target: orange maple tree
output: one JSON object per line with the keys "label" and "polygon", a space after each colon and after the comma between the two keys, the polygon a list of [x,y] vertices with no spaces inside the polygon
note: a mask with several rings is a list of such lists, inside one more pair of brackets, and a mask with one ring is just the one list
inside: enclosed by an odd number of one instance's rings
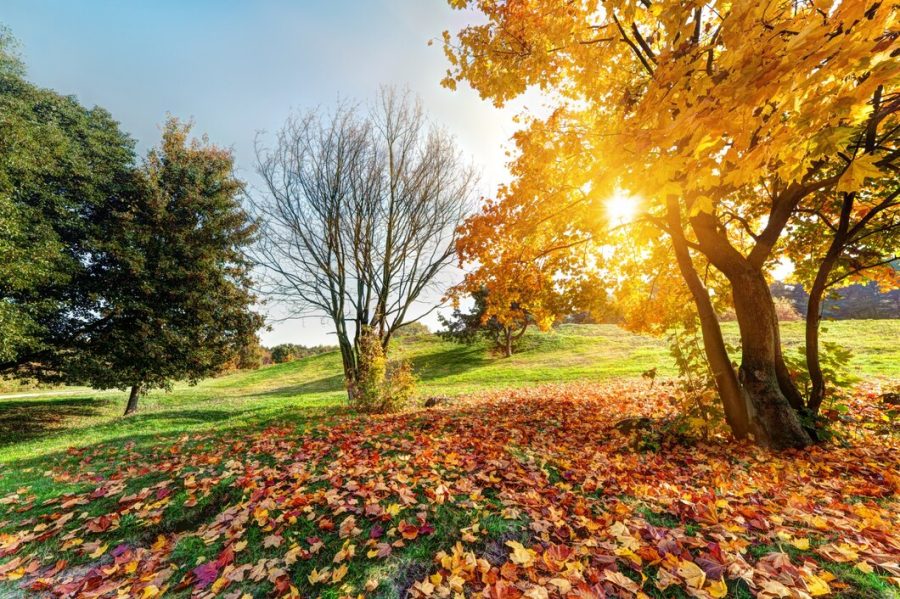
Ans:
{"label": "orange maple tree", "polygon": [[[820,192],[856,192],[896,176],[900,65],[896,59],[897,7],[878,1],[757,2],[753,0],[698,2],[635,0],[551,3],[534,0],[450,0],[453,7],[478,9],[487,21],[444,36],[446,54],[451,66],[443,83],[451,88],[463,80],[499,105],[536,85],[556,107],[550,119],[532,121],[521,135],[537,137],[537,143],[520,142],[519,171],[545,172],[543,164],[567,162],[580,165],[570,187],[589,191],[556,222],[567,231],[580,229],[617,188],[643,198],[643,218],[656,226],[651,242],[664,233],[701,321],[704,344],[728,422],[737,438],[751,434],[760,442],[777,448],[803,447],[813,440],[799,417],[807,408],[782,358],[778,324],[765,273],[781,254],[784,231],[799,208]],[[731,366],[703,271],[708,264],[726,279],[741,332],[741,363],[737,371]],[[503,200],[510,203],[536,202],[528,194],[511,194]],[[876,143],[867,147],[851,132],[863,128]],[[567,207],[550,196],[542,198],[558,209]],[[586,233],[602,236],[603,228],[587,228]]]}

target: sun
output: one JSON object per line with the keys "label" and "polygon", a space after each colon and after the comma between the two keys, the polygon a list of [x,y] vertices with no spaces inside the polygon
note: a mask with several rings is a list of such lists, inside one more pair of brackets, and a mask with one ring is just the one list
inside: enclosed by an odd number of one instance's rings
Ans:
{"label": "sun", "polygon": [[624,225],[633,221],[638,212],[639,202],[637,197],[629,195],[621,190],[617,190],[605,203],[605,209],[609,224],[612,227]]}

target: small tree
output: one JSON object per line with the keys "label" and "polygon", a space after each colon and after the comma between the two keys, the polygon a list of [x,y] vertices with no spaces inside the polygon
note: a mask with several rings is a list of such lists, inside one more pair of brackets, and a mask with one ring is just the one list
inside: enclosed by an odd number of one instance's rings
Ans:
{"label": "small tree", "polygon": [[152,387],[168,387],[174,379],[195,382],[214,373],[253,341],[263,319],[250,309],[255,301],[249,276],[251,266],[242,251],[252,239],[256,227],[241,207],[239,199],[243,185],[233,175],[233,160],[230,152],[188,137],[190,127],[170,118],[165,127],[160,148],[151,151],[135,185],[135,196],[113,207],[104,220],[102,251],[97,253],[91,271],[97,286],[106,288],[96,308],[101,318],[77,340],[78,351],[63,363],[68,379],[101,388],[132,388],[125,413],[135,412],[140,394]]}
{"label": "small tree", "polygon": [[420,102],[391,89],[383,89],[369,115],[345,104],[327,117],[314,112],[287,121],[273,150],[258,149],[259,170],[266,191],[253,202],[264,229],[254,255],[267,276],[264,282],[269,296],[295,310],[294,317],[312,314],[328,317],[335,327],[351,403],[360,367],[360,334],[366,326],[375,331],[383,351],[387,351],[392,335],[412,320],[411,309],[435,283],[440,272],[453,261],[456,230],[467,208],[474,181],[473,170],[465,165],[452,137],[428,122]]}
{"label": "small tree", "polygon": [[372,327],[363,327],[359,342],[359,365],[356,379],[346,384],[355,386],[349,392],[354,407],[364,412],[393,412],[405,406],[411,399],[414,393],[416,381],[409,363],[405,361],[389,364],[377,333]]}
{"label": "small tree", "polygon": [[439,320],[444,328],[439,334],[444,339],[468,345],[472,344],[481,338],[487,339],[495,350],[502,352],[504,356],[509,357],[513,354],[517,343],[523,336],[532,320],[527,312],[515,305],[505,312],[507,317],[503,323],[495,316],[488,314],[487,293],[483,288],[472,293],[473,305],[468,313],[462,311],[457,303],[449,319],[439,314]]}

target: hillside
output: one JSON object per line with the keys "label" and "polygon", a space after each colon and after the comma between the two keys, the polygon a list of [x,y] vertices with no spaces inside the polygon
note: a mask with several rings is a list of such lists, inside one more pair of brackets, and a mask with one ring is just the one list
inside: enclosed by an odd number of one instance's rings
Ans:
{"label": "hillside", "polygon": [[[461,348],[432,337],[408,340],[396,349],[414,362],[421,378],[421,395],[475,393],[446,406],[391,415],[356,415],[344,408],[337,354],[326,354],[151,394],[134,417],[121,418],[122,393],[93,393],[0,399],[4,446],[0,455],[0,558],[0,596],[21,596],[25,590],[82,596],[129,596],[324,597],[447,597],[462,594],[539,599],[555,596],[740,597],[895,597],[898,504],[896,500],[897,443],[895,413],[868,386],[847,400],[848,410],[832,424],[840,442],[822,444],[800,453],[772,453],[718,434],[689,441],[661,435],[674,410],[667,387],[633,377],[650,366],[672,372],[663,344],[610,327],[581,325],[530,337],[520,354],[508,360],[489,355],[483,347]],[[897,322],[831,324],[830,339],[854,339],[855,371],[872,379],[898,376]],[[791,345],[798,343],[800,327],[792,325],[784,329]],[[622,421],[657,423],[635,431],[620,427]]]}
{"label": "hillside", "polygon": [[[195,386],[177,385],[172,392],[155,391],[143,398],[139,414],[126,419],[121,418],[125,393],[78,390],[27,397],[0,397],[0,463],[24,456],[40,456],[71,446],[81,446],[117,438],[148,437],[173,431],[198,431],[285,420],[297,421],[334,413],[345,404],[338,353],[332,352],[292,362],[206,380]],[[529,333],[519,353],[508,359],[492,355],[484,345],[462,346],[440,340],[435,336],[405,339],[393,353],[411,360],[420,380],[419,396],[445,395],[454,396],[482,390],[581,380],[589,381],[620,377],[637,377],[649,368],[658,368],[661,375],[673,375],[675,370],[663,340],[634,335],[612,325],[566,325],[548,333]],[[851,368],[857,375],[875,379],[900,377],[900,347],[892,341],[900,337],[900,320],[883,321],[844,321],[825,324],[824,339],[843,343],[855,353]],[[783,328],[784,341],[789,351],[802,343],[802,323],[786,323]],[[731,344],[738,342],[735,323],[726,323],[725,330]]]}

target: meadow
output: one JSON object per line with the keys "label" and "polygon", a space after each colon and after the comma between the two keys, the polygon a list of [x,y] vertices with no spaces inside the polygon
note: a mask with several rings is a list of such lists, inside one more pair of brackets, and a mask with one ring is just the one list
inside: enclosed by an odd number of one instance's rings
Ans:
{"label": "meadow", "polygon": [[[337,354],[329,353],[150,393],[134,416],[121,417],[124,393],[71,389],[0,398],[0,596],[17,596],[26,591],[61,596],[179,596],[430,597],[482,591],[492,597],[546,597],[546,587],[562,596],[767,597],[802,589],[800,596],[896,597],[896,480],[883,474],[898,471],[895,414],[877,398],[900,380],[900,321],[830,322],[825,338],[852,344],[851,370],[867,384],[851,401],[851,415],[835,421],[836,440],[802,454],[782,455],[719,437],[683,444],[659,440],[652,429],[621,429],[619,422],[665,422],[672,414],[672,360],[662,340],[634,335],[610,325],[564,325],[547,334],[531,333],[513,358],[495,356],[483,345],[459,346],[430,335],[400,340],[393,351],[412,362],[419,378],[419,399],[446,397],[449,403],[387,416],[358,416],[346,407]],[[784,326],[787,347],[799,346],[801,322]],[[652,383],[640,375],[655,367],[663,381]],[[725,327],[734,341],[734,324]]]}
{"label": "meadow", "polygon": [[[304,420],[312,415],[335,414],[346,402],[338,353],[332,352],[305,359],[205,380],[195,386],[176,384],[172,391],[156,390],[142,398],[139,414],[121,419],[126,393],[118,391],[95,391],[83,388],[23,391],[0,397],[0,465],[25,457],[40,457],[66,448],[137,436],[148,439],[158,435],[265,424],[269,421]],[[484,343],[466,346],[444,341],[434,335],[402,339],[395,344],[394,356],[410,360],[419,379],[418,394],[423,399],[434,396],[456,396],[483,391],[555,382],[588,381],[636,377],[655,367],[661,377],[677,374],[664,339],[632,334],[614,325],[561,325],[548,333],[530,332],[523,341],[521,350],[508,359],[492,353]],[[872,320],[868,321],[835,321],[824,325],[823,340],[837,342],[854,352],[848,369],[856,376],[875,381],[900,378],[900,320]],[[802,322],[783,323],[783,341],[788,353],[802,346]],[[728,342],[738,344],[736,323],[723,324]]]}

